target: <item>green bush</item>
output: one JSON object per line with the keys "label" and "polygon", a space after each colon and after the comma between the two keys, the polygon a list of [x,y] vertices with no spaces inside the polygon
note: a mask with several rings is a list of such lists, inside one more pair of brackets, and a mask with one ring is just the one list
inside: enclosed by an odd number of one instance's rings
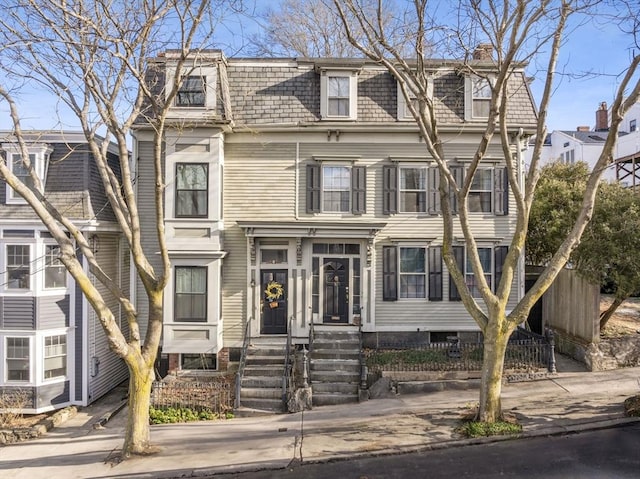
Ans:
{"label": "green bush", "polygon": [[[220,419],[219,415],[207,409],[198,411],[184,407],[173,408],[175,407],[159,408],[150,407],[150,424],[164,424],[186,422],[209,420]],[[230,413],[228,413],[223,417],[228,419]]]}

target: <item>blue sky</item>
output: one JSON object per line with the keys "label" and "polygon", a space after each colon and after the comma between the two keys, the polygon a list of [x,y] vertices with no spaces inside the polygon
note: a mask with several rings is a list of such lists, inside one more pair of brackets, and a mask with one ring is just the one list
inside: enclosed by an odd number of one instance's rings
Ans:
{"label": "blue sky", "polygon": [[[594,126],[596,110],[604,100],[610,105],[621,75],[630,60],[632,52],[629,48],[629,38],[619,31],[618,26],[601,19],[591,19],[577,31],[570,33],[562,50],[557,70],[556,86],[550,108],[547,124],[549,131],[557,129],[569,130],[574,129],[579,125]],[[63,128],[77,129],[77,123],[74,118],[64,113],[64,107],[54,98],[43,92],[31,91],[21,94],[20,105],[23,127],[36,129],[59,128],[58,118],[62,118]],[[230,18],[220,31],[218,42],[227,54],[231,54],[246,45],[246,36],[257,29],[255,22],[248,17]],[[6,108],[0,105],[0,129],[8,129],[12,126],[6,115]],[[539,98],[543,80],[536,79],[531,86],[534,97]],[[530,75],[538,75],[534,64],[530,66]],[[257,0],[259,6],[264,0]]]}

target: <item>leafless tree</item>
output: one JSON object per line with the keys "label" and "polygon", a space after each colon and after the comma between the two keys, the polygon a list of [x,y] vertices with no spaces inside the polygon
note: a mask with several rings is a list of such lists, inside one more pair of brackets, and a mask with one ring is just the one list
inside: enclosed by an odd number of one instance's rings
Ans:
{"label": "leafless tree", "polygon": [[[526,319],[531,308],[551,284],[570,256],[592,215],[600,174],[611,160],[624,112],[640,97],[640,81],[638,77],[639,55],[634,56],[622,78],[612,106],[610,131],[602,153],[589,179],[577,220],[535,285],[527,292],[512,311],[506,311],[518,263],[522,255],[527,233],[529,214],[539,173],[538,164],[543,141],[546,133],[545,124],[554,82],[557,60],[569,19],[578,13],[587,15],[596,2],[573,0],[512,1],[478,0],[461,0],[450,15],[442,15],[436,24],[427,14],[442,4],[426,0],[406,1],[417,20],[413,34],[415,63],[409,63],[393,43],[379,19],[384,17],[383,13],[372,16],[360,0],[333,0],[350,42],[365,56],[383,65],[398,79],[403,94],[419,128],[429,154],[437,164],[440,172],[440,192],[442,208],[444,260],[461,295],[464,306],[479,326],[484,336],[484,356],[478,416],[479,420],[494,422],[501,418],[501,383],[507,342],[514,329]],[[494,53],[489,114],[463,184],[458,186],[450,169],[433,100],[427,93],[427,72],[425,68],[425,37],[427,42],[450,54],[457,54],[468,73],[476,73],[469,54],[478,42],[489,44]],[[500,282],[494,294],[485,278],[469,216],[467,201],[474,177],[494,137],[502,144],[509,182],[516,204],[514,232]],[[525,138],[509,124],[507,114],[512,105],[508,85],[517,64],[535,60],[546,65],[540,79],[543,83],[543,93],[537,105],[538,113],[533,159],[528,172],[524,172],[509,147],[512,142],[509,136],[515,134],[521,143]],[[462,230],[474,276],[478,280],[482,305],[472,296],[456,263],[452,249],[454,225]],[[452,214],[450,190],[458,200],[458,216]],[[409,98],[417,98],[417,104],[410,102]]]}
{"label": "leafless tree", "polygon": [[[362,52],[350,43],[339,16],[333,6],[331,0],[280,0],[275,7],[271,5],[264,10],[258,20],[265,25],[260,32],[251,36],[250,42],[252,53],[259,56],[299,56],[311,58],[329,57],[342,58],[362,56]],[[408,42],[408,37],[415,19],[394,8],[393,3],[386,0],[381,2],[386,7],[378,10],[385,15],[378,20],[384,25],[387,32],[393,39],[397,49]],[[372,16],[377,15],[378,0],[361,1],[363,11]],[[361,42],[367,41],[365,36],[355,28],[351,33]]]}
{"label": "leafless tree", "polygon": [[[149,421],[150,392],[154,375],[154,366],[162,331],[163,309],[162,298],[170,270],[164,232],[162,145],[167,113],[181,81],[178,75],[160,93],[145,81],[150,59],[169,46],[178,49],[177,69],[184,65],[185,58],[207,44],[223,11],[235,6],[234,0],[201,1],[193,0],[137,0],[122,2],[106,0],[9,0],[0,2],[3,14],[0,20],[1,40],[4,46],[0,54],[4,77],[0,85],[0,99],[9,107],[15,137],[33,184],[28,186],[13,174],[4,161],[0,161],[0,175],[34,210],[60,246],[60,258],[95,311],[106,333],[111,349],[126,362],[130,373],[128,415],[123,450],[123,457],[151,452]],[[97,165],[110,206],[131,253],[132,263],[148,299],[148,315],[140,316],[127,291],[122,291],[104,271],[80,228],[47,200],[42,183],[30,162],[16,95],[35,86],[53,93],[72,113],[80,125]],[[142,250],[139,212],[127,143],[136,120],[142,113],[154,128],[155,206],[155,232],[163,268],[155,271],[147,255],[157,253]],[[93,283],[76,255],[76,247],[88,262],[91,272],[117,301],[124,312],[130,333],[125,337],[106,298]],[[110,141],[116,143],[119,154],[119,163],[116,168],[108,162],[107,153]]]}

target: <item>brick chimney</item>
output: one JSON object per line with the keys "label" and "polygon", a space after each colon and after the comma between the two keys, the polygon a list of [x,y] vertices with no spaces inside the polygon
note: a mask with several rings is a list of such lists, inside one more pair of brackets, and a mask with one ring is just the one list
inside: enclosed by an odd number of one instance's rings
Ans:
{"label": "brick chimney", "polygon": [[598,110],[596,110],[596,122],[595,131],[609,131],[608,120],[608,110],[606,102],[602,102],[600,105]]}
{"label": "brick chimney", "polygon": [[493,48],[492,44],[488,43],[482,43],[477,45],[474,51],[472,56],[473,60],[482,60],[487,61],[493,59]]}

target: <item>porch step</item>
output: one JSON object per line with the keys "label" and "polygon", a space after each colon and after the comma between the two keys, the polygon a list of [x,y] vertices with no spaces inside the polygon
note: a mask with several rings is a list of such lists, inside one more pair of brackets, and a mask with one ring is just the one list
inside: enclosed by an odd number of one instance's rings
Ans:
{"label": "porch step", "polygon": [[268,411],[272,413],[277,412],[283,412],[282,389],[282,377],[284,370],[286,355],[286,338],[254,338],[247,350],[246,362],[240,390],[240,405],[245,409]]}
{"label": "porch step", "polygon": [[310,356],[311,361],[310,376],[314,405],[331,405],[352,403],[358,401],[360,376],[360,332],[356,329],[348,329],[343,326],[331,327],[326,326],[314,332],[313,344]]}
{"label": "porch step", "polygon": [[339,372],[344,371],[349,372],[360,373],[360,363],[358,359],[329,359],[324,358],[320,359],[312,359],[311,364],[311,369],[312,373],[315,371],[322,371]]}

